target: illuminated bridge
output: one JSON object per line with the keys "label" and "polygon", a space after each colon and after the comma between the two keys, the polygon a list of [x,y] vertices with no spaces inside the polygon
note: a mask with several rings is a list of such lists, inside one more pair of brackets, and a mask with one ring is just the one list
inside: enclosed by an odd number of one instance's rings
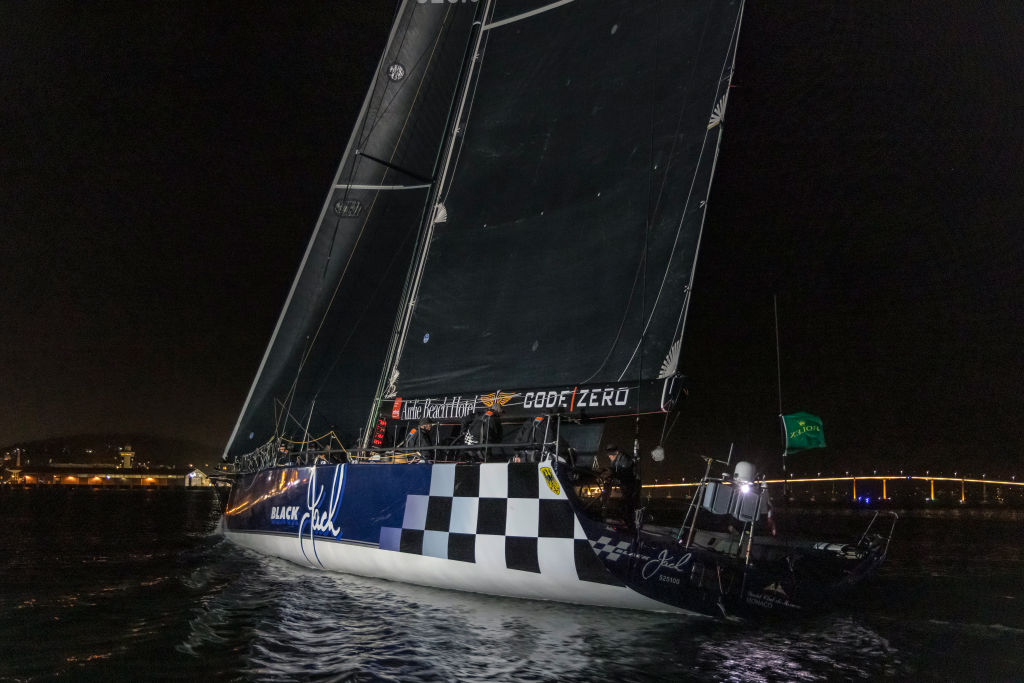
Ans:
{"label": "illuminated bridge", "polygon": [[[870,502],[874,500],[894,500],[893,492],[901,500],[913,499],[931,501],[942,500],[961,503],[974,502],[1007,502],[1024,503],[1024,482],[997,479],[924,475],[876,475],[872,474],[834,477],[795,477],[765,480],[774,496],[780,496],[784,486],[789,494],[799,499]],[[643,485],[645,495],[658,498],[691,497],[698,482],[657,482]]]}

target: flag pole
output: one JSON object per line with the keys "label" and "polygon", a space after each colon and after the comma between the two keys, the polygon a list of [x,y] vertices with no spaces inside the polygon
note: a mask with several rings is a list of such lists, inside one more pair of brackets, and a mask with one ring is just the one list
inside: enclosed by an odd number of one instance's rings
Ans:
{"label": "flag pole", "polygon": [[777,306],[777,296],[773,293],[773,304],[774,314],[775,332],[777,371],[777,387],[778,393],[779,415],[783,415],[783,402],[782,397],[781,374],[780,344],[779,339],[778,311]]}
{"label": "flag pole", "polygon": [[782,433],[784,448],[782,456],[783,486],[783,495],[786,496],[786,457],[788,453],[788,441],[783,414],[783,406],[781,376],[781,361],[778,318],[777,295],[773,292],[774,329],[775,333],[777,370],[777,386],[780,426]]}

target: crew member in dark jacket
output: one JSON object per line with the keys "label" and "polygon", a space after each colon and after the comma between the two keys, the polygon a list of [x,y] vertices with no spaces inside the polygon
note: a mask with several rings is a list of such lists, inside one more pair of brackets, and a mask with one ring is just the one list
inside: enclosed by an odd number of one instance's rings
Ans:
{"label": "crew member in dark jacket", "polygon": [[463,432],[460,439],[465,445],[488,444],[488,447],[479,450],[475,449],[464,451],[466,457],[470,459],[484,462],[500,459],[504,450],[493,445],[498,444],[502,441],[502,426],[500,420],[500,409],[495,407],[476,413],[464,421]]}
{"label": "crew member in dark jacket", "polygon": [[[420,421],[419,426],[410,430],[404,442],[404,448],[415,449],[434,445],[431,433],[433,425],[429,420],[424,419]],[[431,451],[423,451],[418,454],[420,462],[428,462],[435,454]]]}
{"label": "crew member in dark jacket", "polygon": [[631,521],[633,511],[639,503],[640,483],[636,475],[635,464],[631,455],[625,453],[614,445],[610,444],[605,448],[610,462],[610,469],[605,489],[605,495],[606,501],[610,494],[611,486],[613,482],[618,484],[621,492],[624,505],[626,509],[624,513]]}

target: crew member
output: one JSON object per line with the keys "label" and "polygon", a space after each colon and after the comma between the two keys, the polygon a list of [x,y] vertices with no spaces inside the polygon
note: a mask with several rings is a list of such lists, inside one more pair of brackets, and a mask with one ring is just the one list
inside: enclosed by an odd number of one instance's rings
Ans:
{"label": "crew member", "polygon": [[513,457],[513,462],[534,463],[540,462],[543,458],[544,449],[546,445],[545,440],[547,433],[546,417],[542,416],[537,416],[522,425],[513,438],[514,443],[526,443],[532,445],[517,449]]}
{"label": "crew member", "polygon": [[482,444],[486,447],[482,449],[465,451],[469,459],[486,462],[504,455],[503,449],[493,447],[502,441],[502,426],[500,420],[500,408],[495,407],[474,414],[464,426],[461,441],[467,445]]}
{"label": "crew member", "polygon": [[[411,429],[404,441],[404,447],[413,449],[434,445],[431,434],[433,426],[429,420],[423,418],[418,426]],[[429,461],[431,453],[428,451],[409,454],[418,456],[418,462],[425,463]]]}

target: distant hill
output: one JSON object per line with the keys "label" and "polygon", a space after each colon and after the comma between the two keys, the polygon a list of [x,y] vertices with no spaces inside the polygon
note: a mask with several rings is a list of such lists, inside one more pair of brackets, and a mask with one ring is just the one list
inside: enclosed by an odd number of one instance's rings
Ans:
{"label": "distant hill", "polygon": [[220,461],[220,450],[193,441],[142,434],[110,433],[76,435],[16,443],[0,447],[0,454],[7,453],[16,448],[23,449],[22,461],[37,465],[55,463],[112,464],[119,462],[118,449],[130,445],[135,452],[135,463],[149,463],[151,467],[161,466],[212,465]]}

